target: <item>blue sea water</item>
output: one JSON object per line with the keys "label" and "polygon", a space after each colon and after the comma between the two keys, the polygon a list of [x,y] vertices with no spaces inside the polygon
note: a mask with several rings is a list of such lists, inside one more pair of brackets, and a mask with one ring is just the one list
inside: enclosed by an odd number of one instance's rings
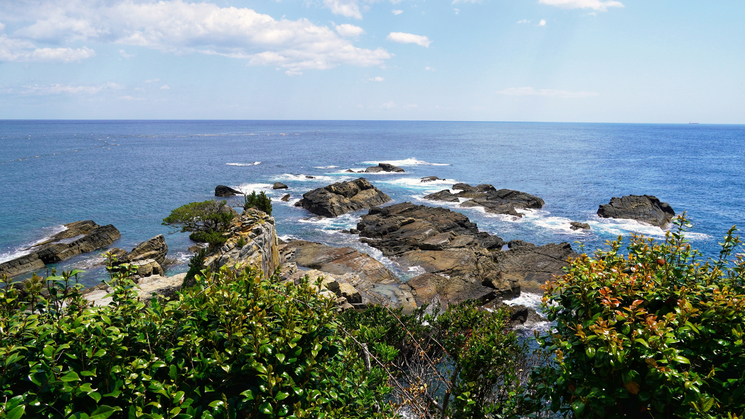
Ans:
{"label": "blue sea water", "polygon": [[[191,244],[187,236],[160,224],[174,207],[213,197],[215,185],[224,184],[246,191],[264,191],[272,198],[278,233],[285,238],[296,238],[355,247],[383,261],[405,279],[417,272],[400,272],[394,263],[342,230],[353,228],[362,212],[324,220],[292,205],[308,190],[361,176],[344,170],[359,169],[385,161],[405,168],[403,174],[364,174],[366,178],[397,201],[442,206],[467,214],[481,229],[507,240],[519,239],[540,244],[569,241],[576,249],[580,241],[587,251],[603,246],[606,241],[635,231],[663,239],[663,230],[631,221],[600,219],[596,214],[598,205],[607,203],[611,197],[632,194],[650,194],[670,203],[677,213],[686,211],[694,226],[687,237],[708,256],[716,256],[719,243],[729,227],[742,224],[745,201],[745,126],[472,122],[308,121],[0,121],[0,262],[22,254],[29,245],[60,230],[62,224],[84,219],[117,226],[123,236],[114,246],[127,249],[158,234],[165,234],[170,249],[169,256],[181,261],[169,273],[185,271]],[[528,211],[521,220],[421,199],[426,194],[451,187],[456,181],[525,191],[545,199],[543,210]],[[99,253],[81,256],[61,264],[60,269],[75,267],[88,270],[83,282],[90,286],[105,277]],[[571,231],[570,220],[590,223],[591,232]],[[426,183],[419,181],[423,176],[437,176],[448,180]],[[276,180],[288,184],[289,190],[271,190]],[[278,200],[285,192],[292,194],[289,204]]]}

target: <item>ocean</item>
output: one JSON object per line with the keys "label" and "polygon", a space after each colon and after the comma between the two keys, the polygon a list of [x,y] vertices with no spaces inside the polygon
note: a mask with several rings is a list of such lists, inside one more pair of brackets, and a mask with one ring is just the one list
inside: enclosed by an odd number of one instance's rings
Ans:
{"label": "ocean", "polygon": [[[246,192],[263,191],[271,196],[278,233],[284,239],[296,238],[340,246],[352,246],[384,262],[405,281],[418,272],[400,270],[395,263],[343,230],[355,227],[363,211],[331,219],[321,219],[293,205],[308,190],[363,176],[398,202],[443,206],[467,215],[480,229],[508,240],[519,239],[540,245],[565,241],[587,252],[604,247],[607,240],[637,232],[659,239],[665,238],[662,229],[626,220],[599,219],[595,211],[614,196],[650,194],[670,204],[677,213],[686,212],[693,225],[687,238],[707,256],[717,256],[719,243],[731,225],[742,225],[745,192],[745,126],[478,122],[317,121],[0,121],[0,263],[23,254],[29,246],[63,229],[61,224],[88,219],[118,227],[123,237],[113,245],[127,250],[156,235],[164,234],[176,264],[169,268],[169,275],[187,270],[189,237],[160,224],[172,209],[190,202],[212,199],[216,185],[227,185]],[[448,188],[459,182],[520,190],[543,198],[546,204],[542,210],[525,211],[524,218],[515,218],[423,199],[423,195]],[[99,252],[62,262],[57,269],[85,269],[82,282],[89,287],[106,277]],[[347,173],[347,169],[359,170],[385,161],[404,168],[406,173],[365,174]],[[570,221],[589,223],[590,232],[570,230]],[[289,190],[271,190],[273,182],[287,183]],[[423,176],[437,176],[445,180],[421,183]],[[292,194],[289,203],[278,200],[285,192]],[[243,198],[230,198],[237,207]]]}

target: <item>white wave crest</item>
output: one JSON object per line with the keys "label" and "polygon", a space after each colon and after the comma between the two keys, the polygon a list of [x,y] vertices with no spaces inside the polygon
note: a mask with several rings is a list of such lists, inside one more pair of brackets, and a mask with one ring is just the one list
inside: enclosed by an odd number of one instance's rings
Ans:
{"label": "white wave crest", "polygon": [[277,179],[279,180],[305,182],[307,181],[314,182],[322,181],[327,182],[331,182],[340,181],[340,179],[335,177],[319,175],[292,174],[281,174]]}
{"label": "white wave crest", "polygon": [[260,192],[262,191],[268,194],[272,192],[272,186],[274,186],[270,184],[256,183],[245,183],[233,188],[238,190],[244,194],[249,194],[253,192]]}
{"label": "white wave crest", "polygon": [[426,182],[422,182],[421,178],[399,178],[392,180],[382,180],[378,182],[396,186],[405,187],[410,189],[423,190],[427,192],[437,192],[444,189],[450,189],[457,181],[450,179],[442,179]]}
{"label": "white wave crest", "polygon": [[338,168],[339,166],[334,165],[331,165],[327,166],[317,166],[314,168],[321,169],[329,169]]}
{"label": "white wave crest", "polygon": [[0,264],[29,254],[33,249],[31,248],[48,240],[53,236],[68,229],[63,225],[56,225],[58,226],[46,227],[41,229],[44,235],[43,237],[30,243],[21,245],[5,252],[0,253]]}
{"label": "white wave crest", "polygon": [[445,163],[435,163],[419,160],[414,157],[402,160],[389,160],[369,161],[365,161],[361,163],[376,165],[380,163],[384,163],[391,164],[397,166],[416,166],[420,165],[441,166],[448,166],[451,164]]}
{"label": "white wave crest", "polygon": [[261,163],[261,161],[255,161],[257,162],[249,163],[226,163],[226,165],[233,166],[243,167],[248,166],[253,166],[260,165]]}

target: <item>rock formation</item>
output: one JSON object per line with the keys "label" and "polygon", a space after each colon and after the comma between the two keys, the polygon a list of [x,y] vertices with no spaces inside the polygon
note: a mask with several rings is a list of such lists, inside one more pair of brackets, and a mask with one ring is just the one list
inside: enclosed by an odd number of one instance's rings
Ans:
{"label": "rock formation", "polygon": [[453,186],[452,190],[459,190],[460,192],[454,194],[449,190],[444,190],[423,197],[430,200],[450,202],[458,202],[462,199],[468,199],[460,204],[461,207],[473,207],[478,206],[484,208],[486,212],[510,215],[517,217],[522,217],[522,214],[516,211],[517,208],[526,208],[541,209],[545,202],[540,198],[523,192],[506,189],[496,189],[491,185],[485,184],[474,186],[462,183],[458,183]]}
{"label": "rock formation", "polygon": [[279,189],[288,189],[288,187],[287,185],[280,182],[275,182],[272,187],[272,189],[276,190]]}
{"label": "rock formation", "polygon": [[644,195],[628,195],[620,198],[614,197],[610,200],[609,204],[599,206],[597,213],[600,217],[607,218],[611,218],[632,219],[656,226],[665,227],[672,219],[675,215],[675,212],[669,204],[661,201],[654,196]]}
{"label": "rock formation", "polygon": [[576,222],[577,221],[573,221],[571,222],[570,223],[570,228],[573,230],[590,230],[590,225],[586,223]]}
{"label": "rock formation", "polygon": [[128,264],[135,268],[138,276],[164,275],[165,271],[163,267],[168,250],[167,244],[163,235],[158,235],[136,246],[131,252],[127,252],[122,249],[116,248],[111,249],[109,253],[116,257],[116,265]]}
{"label": "rock formation", "polygon": [[567,258],[578,256],[572,249],[570,244],[565,242],[557,244],[552,243],[542,246],[536,246],[529,243],[523,242],[510,246],[510,250],[492,253],[495,268],[498,272],[500,280],[513,282],[519,284],[522,289],[540,293],[540,286],[553,278],[553,275],[562,275],[562,268],[568,265]]}
{"label": "rock formation", "polygon": [[215,196],[218,197],[232,197],[238,195],[242,195],[242,192],[234,189],[230,187],[223,185],[218,185],[215,189]]}
{"label": "rock formation", "polygon": [[315,214],[327,217],[334,217],[349,212],[381,205],[391,200],[390,197],[371,184],[364,178],[360,178],[355,180],[337,183],[310,191],[304,194],[302,199],[294,205],[301,207]]}
{"label": "rock formation", "polygon": [[364,173],[369,173],[390,172],[403,173],[406,171],[399,167],[386,163],[379,163],[378,166],[372,166],[365,169]]}
{"label": "rock formation", "polygon": [[226,233],[228,239],[218,252],[213,252],[205,258],[205,265],[215,269],[225,265],[232,266],[236,264],[251,265],[261,269],[267,278],[271,276],[279,265],[278,241],[273,218],[263,212],[253,208],[249,208],[233,220]]}
{"label": "rock formation", "polygon": [[120,232],[112,225],[100,226],[90,220],[65,224],[66,230],[55,235],[49,239],[28,249],[31,253],[0,264],[0,275],[5,274],[11,277],[42,268],[46,265],[66,260],[83,253],[87,253],[108,246],[120,238]]}

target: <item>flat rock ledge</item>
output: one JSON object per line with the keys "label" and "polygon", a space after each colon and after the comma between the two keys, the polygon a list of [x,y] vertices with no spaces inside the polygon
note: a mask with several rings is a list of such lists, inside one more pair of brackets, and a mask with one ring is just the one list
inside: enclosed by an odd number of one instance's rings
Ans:
{"label": "flat rock ledge", "polygon": [[403,173],[406,171],[401,168],[391,164],[385,163],[379,163],[378,166],[372,166],[365,169],[364,173],[375,173],[386,172]]}
{"label": "flat rock ledge", "polygon": [[516,217],[522,217],[522,214],[515,210],[519,208],[524,209],[539,209],[543,207],[544,201],[539,197],[515,190],[503,189],[498,190],[491,185],[485,184],[474,186],[463,183],[459,183],[454,185],[452,189],[460,192],[454,193],[447,189],[427,195],[423,198],[430,200],[448,202],[459,202],[463,199],[467,199],[460,204],[461,207],[482,207],[485,211],[490,213],[510,215]]}
{"label": "flat rock ledge", "polygon": [[378,206],[390,201],[390,197],[374,186],[364,178],[360,178],[355,180],[337,183],[310,191],[304,194],[302,199],[295,204],[315,214],[326,217],[335,217],[350,212],[373,207]]}
{"label": "flat rock ledge", "polygon": [[67,228],[43,242],[29,248],[30,253],[15,259],[0,264],[0,275],[6,274],[11,277],[19,275],[43,268],[48,264],[55,263],[69,259],[80,254],[92,252],[110,245],[121,237],[120,232],[112,225],[101,226],[90,220],[84,220],[63,225]]}
{"label": "flat rock ledge", "polygon": [[675,215],[673,208],[667,202],[661,202],[657,197],[648,195],[627,195],[620,198],[614,197],[610,200],[609,204],[600,205],[597,213],[600,217],[607,218],[631,219],[663,228],[668,225]]}
{"label": "flat rock ledge", "polygon": [[[139,279],[136,286],[139,300],[148,301],[153,297],[168,300],[172,299],[175,295],[182,287],[186,272],[169,277],[159,275],[154,275],[144,278]],[[106,296],[114,291],[112,288],[105,284],[100,285],[84,290],[83,297],[95,306],[106,306],[112,303],[112,298]]]}

